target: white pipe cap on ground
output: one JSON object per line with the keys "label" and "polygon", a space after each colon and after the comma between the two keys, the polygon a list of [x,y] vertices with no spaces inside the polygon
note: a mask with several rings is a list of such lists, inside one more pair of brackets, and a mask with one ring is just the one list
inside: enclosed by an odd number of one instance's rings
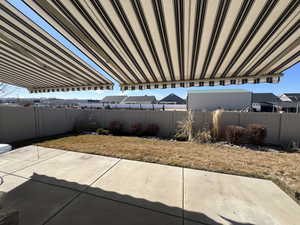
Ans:
{"label": "white pipe cap on ground", "polygon": [[8,144],[0,144],[0,154],[6,152],[10,151],[11,149],[12,151],[12,146]]}

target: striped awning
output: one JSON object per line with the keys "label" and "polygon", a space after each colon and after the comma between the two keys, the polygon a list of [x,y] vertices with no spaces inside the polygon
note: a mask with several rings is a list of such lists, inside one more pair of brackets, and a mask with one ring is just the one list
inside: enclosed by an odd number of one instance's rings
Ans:
{"label": "striped awning", "polygon": [[116,80],[120,82],[122,90],[129,90],[158,88],[225,85],[268,82],[269,83],[278,82],[283,71],[300,61],[300,0],[294,0],[100,0],[25,0],[23,1]]}
{"label": "striped awning", "polygon": [[82,60],[66,48],[42,29],[34,23],[6,1],[0,1],[0,82],[27,88],[32,92],[69,91],[82,90],[113,89],[113,84]]}

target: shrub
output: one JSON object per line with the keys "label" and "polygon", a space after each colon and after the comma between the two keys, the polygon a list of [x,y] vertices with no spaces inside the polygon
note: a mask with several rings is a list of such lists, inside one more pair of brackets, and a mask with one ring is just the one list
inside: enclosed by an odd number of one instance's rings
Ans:
{"label": "shrub", "polygon": [[200,131],[195,135],[194,140],[195,142],[202,143],[212,143],[214,139],[210,130],[209,130],[203,129],[205,130]]}
{"label": "shrub", "polygon": [[228,143],[235,144],[242,144],[246,142],[246,138],[247,130],[245,128],[238,126],[226,126],[225,131],[225,138]]}
{"label": "shrub", "polygon": [[185,139],[185,136],[189,142],[190,141],[191,141],[193,136],[193,132],[194,116],[193,112],[190,110],[189,109],[187,116],[187,118],[185,120],[178,122],[176,134],[177,137]]}
{"label": "shrub", "polygon": [[266,127],[263,126],[259,124],[249,124],[246,129],[247,129],[247,138],[250,144],[262,145],[263,144],[265,139],[267,135],[267,131]]}
{"label": "shrub", "polygon": [[174,136],[175,140],[180,141],[187,141],[188,140],[188,136],[183,133],[176,133]]}
{"label": "shrub", "polygon": [[98,128],[96,131],[97,134],[100,135],[109,135],[110,134],[109,130],[107,130],[103,128]]}
{"label": "shrub", "polygon": [[146,128],[144,132],[145,135],[148,136],[156,136],[158,134],[159,130],[160,130],[158,125],[156,124],[149,124]]}
{"label": "shrub", "polygon": [[109,124],[108,129],[111,133],[115,135],[119,135],[122,134],[123,127],[121,123],[122,122],[116,121],[111,121]]}
{"label": "shrub", "polygon": [[140,136],[143,134],[143,125],[140,123],[136,123],[132,125],[130,129],[130,133],[131,135]]}
{"label": "shrub", "polygon": [[300,146],[299,141],[291,140],[291,142],[290,140],[288,144],[284,149],[285,151],[290,152],[296,152],[298,151]]}

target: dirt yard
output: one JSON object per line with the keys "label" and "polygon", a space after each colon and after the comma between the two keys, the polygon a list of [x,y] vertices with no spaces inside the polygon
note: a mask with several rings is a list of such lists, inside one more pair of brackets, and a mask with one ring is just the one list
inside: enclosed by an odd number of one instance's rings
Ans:
{"label": "dirt yard", "polygon": [[296,200],[300,192],[300,153],[290,153],[268,152],[256,151],[248,149],[230,147],[213,144],[201,144],[186,142],[179,142],[164,140],[146,138],[119,136],[87,135],[80,135],[56,139],[42,142],[37,144],[40,146],[101,155],[150,162],[205,170],[261,178],[271,179],[292,197]]}

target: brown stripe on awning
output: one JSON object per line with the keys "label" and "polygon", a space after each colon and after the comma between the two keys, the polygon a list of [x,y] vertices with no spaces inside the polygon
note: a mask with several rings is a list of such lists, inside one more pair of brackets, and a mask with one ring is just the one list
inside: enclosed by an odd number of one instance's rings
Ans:
{"label": "brown stripe on awning", "polygon": [[81,59],[65,47],[50,35],[6,1],[0,2],[0,50],[1,54],[0,61],[0,78],[1,82],[23,87],[32,90],[46,90],[49,88],[53,91],[60,91],[64,89],[73,90],[72,87],[76,87],[76,90],[109,89],[113,89],[113,83],[103,76]]}
{"label": "brown stripe on awning", "polygon": [[120,83],[123,89],[134,90],[138,89],[221,85],[271,82],[278,82],[282,72],[300,60],[300,56],[294,50],[299,47],[299,43],[295,40],[295,36],[299,31],[297,24],[300,18],[300,2],[296,0],[287,1],[275,0],[266,1],[244,0],[205,0],[201,1],[183,0],[154,0],[150,1],[134,0],[130,1],[104,0],[100,1],[42,0],[24,0],[24,2],[69,40],[93,61]]}

